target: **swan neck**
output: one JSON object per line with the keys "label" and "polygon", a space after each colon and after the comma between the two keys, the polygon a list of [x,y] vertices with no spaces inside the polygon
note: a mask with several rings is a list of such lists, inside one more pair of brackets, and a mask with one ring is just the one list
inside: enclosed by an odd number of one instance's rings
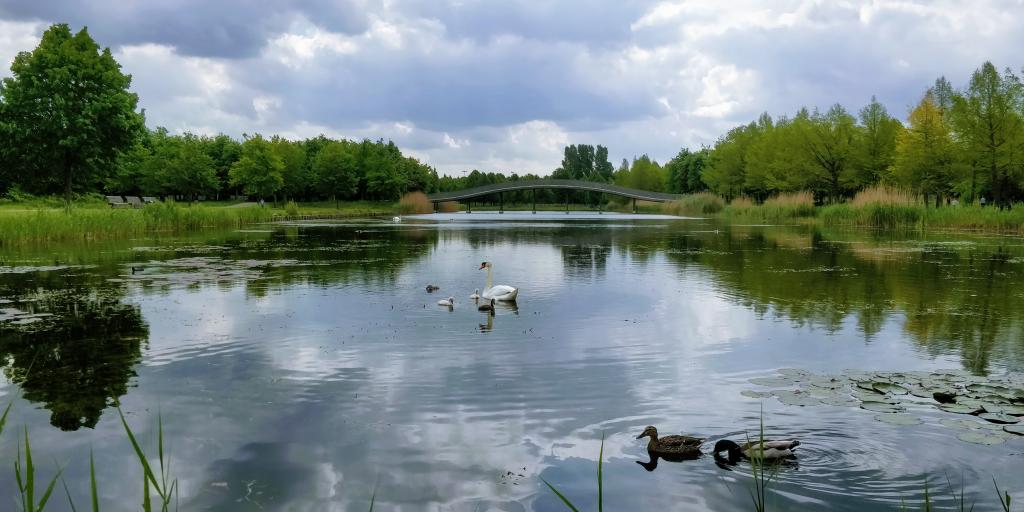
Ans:
{"label": "swan neck", "polygon": [[493,278],[493,274],[492,267],[488,265],[487,268],[487,276],[485,289],[489,289],[492,288]]}

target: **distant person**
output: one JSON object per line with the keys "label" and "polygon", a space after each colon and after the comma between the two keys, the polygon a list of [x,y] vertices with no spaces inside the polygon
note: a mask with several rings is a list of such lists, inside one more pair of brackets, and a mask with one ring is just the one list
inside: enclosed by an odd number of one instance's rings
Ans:
{"label": "distant person", "polygon": [[259,205],[261,208],[264,207],[264,201],[261,197],[261,199],[259,199]]}
{"label": "distant person", "polygon": [[986,198],[983,196],[981,196],[980,199],[980,204],[982,207],[986,206]]}

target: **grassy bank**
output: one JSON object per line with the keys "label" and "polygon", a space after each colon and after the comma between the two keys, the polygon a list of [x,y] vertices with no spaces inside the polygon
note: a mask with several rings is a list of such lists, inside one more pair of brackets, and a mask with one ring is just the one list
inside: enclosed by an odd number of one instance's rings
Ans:
{"label": "grassy bank", "polygon": [[0,247],[9,247],[60,242],[81,242],[129,238],[150,233],[183,233],[212,228],[234,228],[256,223],[293,218],[322,217],[361,217],[393,214],[397,210],[394,203],[358,202],[348,203],[314,203],[306,204],[282,203],[275,207],[268,204],[264,207],[253,205],[214,206],[203,204],[189,204],[169,202],[152,204],[140,209],[113,209],[90,201],[82,204],[77,203],[68,211],[61,207],[44,206],[36,202],[24,204],[6,204],[0,207]]}
{"label": "grassy bank", "polygon": [[693,194],[671,203],[666,203],[663,210],[670,214],[715,216],[737,222],[764,223],[796,222],[815,223],[830,226],[853,226],[890,229],[950,229],[1024,234],[1024,203],[1008,209],[970,205],[927,206],[914,195],[896,189],[876,187],[866,190],[844,203],[821,206],[815,206],[812,194],[808,192],[784,194],[770,198],[759,204],[746,197],[735,198],[727,204],[722,198],[710,193]]}

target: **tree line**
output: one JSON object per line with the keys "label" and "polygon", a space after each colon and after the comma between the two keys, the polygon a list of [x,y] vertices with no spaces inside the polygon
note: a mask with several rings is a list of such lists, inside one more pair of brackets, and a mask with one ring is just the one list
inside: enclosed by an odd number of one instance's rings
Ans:
{"label": "tree line", "polygon": [[0,193],[15,188],[34,194],[62,193],[69,202],[74,192],[106,192],[112,194],[173,196],[190,199],[242,195],[259,198],[315,198],[393,200],[408,191],[435,191],[438,183],[437,170],[403,154],[393,142],[337,140],[321,136],[300,141],[254,135],[235,140],[228,136],[172,135],[165,129],[147,130],[136,94],[130,92],[131,76],[124,74],[108,48],[101,50],[85,29],[73,34],[67,24],[55,24],[45,31],[37,48],[17,54],[11,66],[11,76],[0,82]]}
{"label": "tree line", "polygon": [[743,194],[759,200],[781,192],[811,190],[819,202],[839,202],[865,188],[879,183],[896,185],[913,191],[934,204],[955,198],[971,203],[982,199],[1005,207],[1024,198],[1024,88],[1019,77],[1007,68],[1001,74],[993,64],[987,61],[973,73],[967,87],[956,90],[945,77],[939,77],[910,110],[906,124],[895,118],[874,98],[854,115],[837,103],[825,111],[801,109],[793,116],[774,119],[766,113],[751,123],[734,128],[714,143],[701,179],[713,191],[729,199]]}

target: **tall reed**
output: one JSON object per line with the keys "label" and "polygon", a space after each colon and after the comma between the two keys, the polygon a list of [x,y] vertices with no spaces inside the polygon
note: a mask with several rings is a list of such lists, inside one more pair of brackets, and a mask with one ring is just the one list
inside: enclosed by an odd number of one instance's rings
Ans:
{"label": "tall reed", "polygon": [[674,215],[708,215],[721,212],[725,206],[725,202],[719,195],[709,192],[701,192],[684,196],[679,200],[662,203],[662,212]]}
{"label": "tall reed", "polygon": [[404,214],[428,214],[433,212],[433,204],[423,192],[416,191],[408,193],[402,196],[399,201],[399,210]]}

